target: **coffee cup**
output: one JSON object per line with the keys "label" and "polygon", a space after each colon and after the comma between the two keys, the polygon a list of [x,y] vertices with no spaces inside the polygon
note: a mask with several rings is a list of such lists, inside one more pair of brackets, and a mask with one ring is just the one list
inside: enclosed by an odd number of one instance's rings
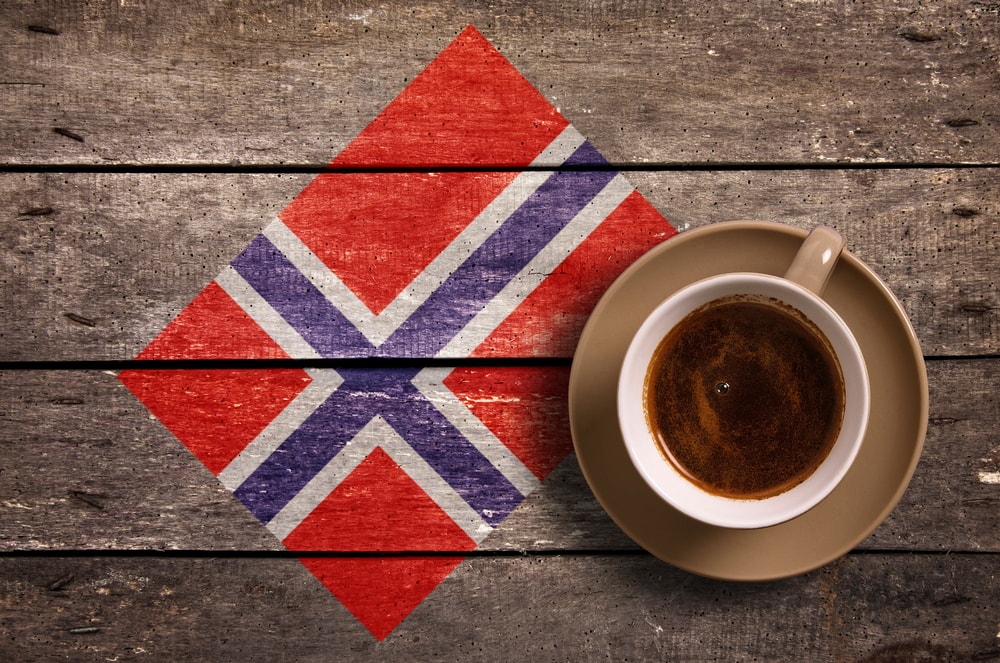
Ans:
{"label": "coffee cup", "polygon": [[762,528],[788,521],[808,511],[833,491],[855,461],[866,431],[870,405],[870,388],[864,357],[849,327],[821,296],[843,249],[843,238],[832,229],[821,225],[809,233],[783,276],[752,273],[727,273],[700,280],[670,295],[648,315],[630,342],[620,373],[617,394],[619,425],[631,462],[647,485],[671,506],[699,521],[726,528]]}

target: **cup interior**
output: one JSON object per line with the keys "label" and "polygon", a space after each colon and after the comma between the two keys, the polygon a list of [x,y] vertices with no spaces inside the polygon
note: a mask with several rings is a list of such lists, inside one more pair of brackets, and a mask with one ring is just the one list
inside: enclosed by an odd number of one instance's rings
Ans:
{"label": "cup interior", "polygon": [[[867,425],[870,403],[870,389],[863,356],[851,331],[835,311],[824,301],[804,288],[786,279],[764,274],[735,273],[712,277],[685,287],[666,299],[648,316],[631,341],[620,372],[617,395],[619,424],[630,459],[646,483],[663,499],[681,512],[706,523],[727,528],[761,528],[784,522],[804,513],[824,499],[847,473],[861,446]],[[761,499],[737,499],[709,493],[688,480],[664,457],[649,426],[645,410],[645,391],[647,371],[660,342],[676,324],[693,311],[714,300],[735,295],[748,295],[776,299],[797,310],[816,325],[828,339],[841,366],[845,392],[845,409],[839,436],[826,458],[808,478],[785,492]]]}

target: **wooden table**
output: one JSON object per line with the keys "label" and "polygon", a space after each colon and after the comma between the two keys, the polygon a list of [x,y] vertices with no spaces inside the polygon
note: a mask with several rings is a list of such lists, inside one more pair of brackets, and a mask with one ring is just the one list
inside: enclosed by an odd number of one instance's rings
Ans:
{"label": "wooden table", "polygon": [[[121,2],[4,2],[0,12],[0,209],[3,260],[0,335],[0,657],[4,660],[613,660],[984,661],[1000,659],[1000,443],[997,436],[1000,341],[997,252],[1000,215],[1000,4],[984,1],[627,3],[501,2]],[[909,488],[887,520],[850,553],[804,575],[757,584],[709,580],[672,567],[632,543],[594,499],[571,451],[564,396],[574,345],[587,312],[613,278],[643,251],[673,234],[732,219],[763,219],[805,228],[830,223],[900,299],[919,337],[931,388],[926,446]],[[364,343],[298,317],[313,290],[299,282],[317,255],[342,267],[341,284],[364,292],[362,307],[380,311],[457,236],[476,213],[502,190],[519,204],[560,172],[585,183],[615,177],[619,197],[579,235],[559,234],[554,256],[535,264],[541,228],[494,248],[491,260],[434,263],[424,294],[466,275],[454,293],[512,278],[514,305],[464,326],[502,290],[452,298],[423,317],[414,314],[409,341]],[[332,394],[348,394],[304,440],[313,469],[307,477],[278,460],[233,463],[246,443],[274,451]],[[320,443],[360,411],[368,425],[339,456]],[[352,210],[334,238],[310,234],[333,208]],[[481,453],[461,445],[479,435],[493,464],[448,471]],[[273,480],[301,491],[298,517],[276,495]],[[295,255],[297,272],[283,271],[264,239]],[[469,479],[499,465],[507,468],[488,491]],[[411,452],[433,433],[449,443]],[[314,179],[328,188],[307,204]],[[271,265],[254,287],[254,269]]]}

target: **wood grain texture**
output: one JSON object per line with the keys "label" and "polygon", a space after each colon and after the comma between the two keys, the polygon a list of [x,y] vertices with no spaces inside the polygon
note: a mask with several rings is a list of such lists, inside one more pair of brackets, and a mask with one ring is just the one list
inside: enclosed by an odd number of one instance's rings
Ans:
{"label": "wood grain texture", "polygon": [[[0,173],[0,255],[7,268],[0,274],[0,357],[4,360],[121,360],[134,358],[311,179],[310,175],[222,174],[132,174]],[[627,173],[627,179],[680,231],[721,221],[752,218],[809,227],[825,222],[843,232],[849,250],[872,267],[897,295],[911,319],[926,355],[955,356],[997,353],[1000,348],[997,253],[1000,248],[1000,193],[996,169],[868,170],[806,170]]]}
{"label": "wood grain texture", "polygon": [[0,162],[19,164],[326,164],[468,24],[474,24],[610,161],[644,164],[763,162],[995,163],[998,146],[1000,19],[992,2],[830,2],[693,4],[680,2],[577,3],[423,1],[379,6],[331,0],[303,5],[257,0],[202,3],[161,0],[142,4],[37,2],[8,2],[0,19],[0,102],[4,109]]}
{"label": "wood grain texture", "polygon": [[[792,2],[560,2],[428,0],[377,4],[347,0],[116,1],[9,0],[0,14],[0,362],[24,362],[0,372],[0,660],[330,661],[335,660],[716,660],[925,662],[1000,660],[997,564],[1000,455],[995,428],[1000,415],[997,255],[1000,220],[1000,5],[994,0],[796,0]],[[469,24],[474,25],[606,159],[627,166],[626,179],[681,231],[735,218],[832,225],[901,299],[929,359],[930,422],[923,457],[897,509],[853,552],[812,573],[777,582],[738,584],[701,579],[651,558],[623,534],[595,501],[571,454],[383,641],[326,588],[108,371],[30,367],[35,362],[105,361],[127,365],[209,282]],[[328,562],[386,561],[384,549],[332,552]],[[565,402],[545,396],[540,415],[565,427]],[[391,155],[341,165],[391,171],[399,165]],[[430,550],[439,562],[457,551]],[[403,549],[395,560],[429,552]]]}
{"label": "wood grain texture", "polygon": [[161,427],[111,373],[57,372],[5,372],[0,378],[3,412],[0,416],[0,447],[4,450],[0,462],[0,529],[0,546],[3,550],[65,548],[70,536],[69,548],[116,549],[165,549],[191,546],[208,549],[277,549],[281,546],[177,440]]}
{"label": "wood grain texture", "polygon": [[1000,653],[996,642],[998,578],[984,557],[972,555],[902,556],[852,555],[824,569],[794,579],[764,584],[736,584],[706,580],[677,571],[644,554],[609,556],[576,555],[520,558],[475,558],[464,561],[385,641],[378,642],[295,560],[272,559],[102,558],[0,559],[0,651],[6,659],[29,662],[66,658],[72,660],[327,661],[331,658],[406,661],[459,657],[463,660],[602,661],[642,660],[895,661],[990,661]]}
{"label": "wood grain texture", "polygon": [[[280,550],[282,545],[262,527],[207,469],[107,371],[3,371],[0,375],[4,406],[0,419],[0,488],[0,549],[7,552],[49,550],[160,550],[259,551]],[[1000,552],[1000,534],[995,526],[1000,497],[997,485],[982,480],[981,474],[1000,471],[994,424],[1000,416],[1000,402],[993,388],[1000,379],[1000,360],[930,362],[931,420],[924,453],[910,486],[896,510],[860,547],[867,550]],[[571,455],[478,548],[483,551],[534,552],[637,549],[597,504]],[[564,402],[552,401],[542,418],[562,420],[553,433],[569,437]]]}
{"label": "wood grain texture", "polygon": [[[56,347],[75,337],[96,351],[92,358],[133,357],[281,210],[308,181],[306,177],[187,175],[119,175],[24,174],[6,176],[9,185],[4,214],[3,314],[5,345],[27,344],[34,352],[65,360],[77,353],[53,353],[47,336],[53,335]],[[42,288],[47,294],[34,299],[23,297],[28,287]],[[137,348],[128,339],[137,334],[144,339]]]}

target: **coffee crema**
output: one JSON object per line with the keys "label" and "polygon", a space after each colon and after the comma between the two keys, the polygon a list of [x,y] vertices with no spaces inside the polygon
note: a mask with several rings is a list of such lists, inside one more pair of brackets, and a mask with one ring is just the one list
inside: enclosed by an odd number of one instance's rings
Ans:
{"label": "coffee crema", "polygon": [[842,371],[828,339],[816,326],[795,309],[770,297],[734,296],[713,300],[690,313],[668,332],[653,355],[644,384],[646,419],[664,457],[683,475],[709,493],[737,499],[760,499],[779,494],[804,481],[827,457],[839,434],[846,404]]}

